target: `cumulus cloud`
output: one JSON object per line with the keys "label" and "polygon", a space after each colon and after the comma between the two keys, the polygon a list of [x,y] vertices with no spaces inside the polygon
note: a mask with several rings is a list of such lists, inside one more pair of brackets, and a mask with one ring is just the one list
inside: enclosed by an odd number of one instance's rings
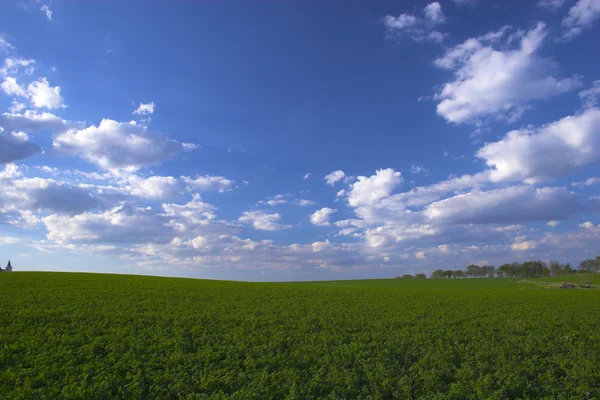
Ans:
{"label": "cumulus cloud", "polygon": [[587,221],[585,222],[580,224],[579,226],[582,228],[587,229],[591,229],[595,228],[595,225],[589,221]]}
{"label": "cumulus cloud", "polygon": [[524,240],[522,241],[518,241],[514,243],[510,246],[513,251],[519,251],[517,252],[525,251],[533,249],[537,247],[537,243],[534,241],[528,241]]}
{"label": "cumulus cloud", "polygon": [[128,175],[123,181],[126,185],[127,190],[133,195],[141,198],[159,200],[169,199],[174,197],[181,193],[183,184],[177,179],[171,176],[151,176],[147,178],[143,178],[136,175]]}
{"label": "cumulus cloud", "polygon": [[70,124],[65,120],[49,112],[41,112],[28,110],[23,113],[4,113],[0,115],[0,127],[1,127],[8,131],[25,131],[29,133],[43,131],[56,132],[67,128]]}
{"label": "cumulus cloud", "polygon": [[328,185],[333,186],[334,186],[336,182],[340,181],[345,177],[345,173],[341,170],[336,170],[325,176],[325,180]]}
{"label": "cumulus cloud", "polygon": [[27,134],[23,132],[9,132],[5,131],[0,128],[0,164],[14,162],[36,154],[41,152],[41,148],[32,142]]}
{"label": "cumulus cloud", "polygon": [[206,175],[204,176],[198,176],[193,179],[189,177],[185,176],[183,178],[187,186],[188,190],[203,192],[210,191],[216,191],[223,192],[231,189],[235,182],[224,177],[220,176],[214,176]]}
{"label": "cumulus cloud", "polygon": [[567,16],[563,19],[561,24],[563,29],[562,40],[567,41],[571,40],[581,35],[585,30],[590,28],[593,24],[600,16],[600,0],[579,0],[569,11]]}
{"label": "cumulus cloud", "polygon": [[310,173],[306,173],[303,178],[305,180],[309,179],[311,175]]}
{"label": "cumulus cloud", "polygon": [[30,83],[27,87],[27,96],[36,108],[44,108],[53,109],[66,107],[61,96],[61,90],[60,86],[51,87],[47,79],[42,77],[40,80]]}
{"label": "cumulus cloud", "polygon": [[292,228],[290,225],[285,225],[278,223],[281,217],[279,213],[268,214],[262,211],[246,211],[248,212],[243,212],[242,216],[238,220],[239,222],[252,224],[254,229],[261,230],[273,231]]}
{"label": "cumulus cloud", "polygon": [[21,97],[26,96],[26,93],[22,86],[17,83],[16,78],[10,76],[5,78],[1,85],[1,87],[5,94],[11,96],[19,96]]}
{"label": "cumulus cloud", "polygon": [[53,146],[57,151],[72,155],[77,155],[101,168],[108,170],[122,169],[132,171],[150,165],[157,164],[176,155],[182,151],[192,149],[197,146],[189,143],[184,143],[168,138],[161,134],[149,131],[146,127],[133,121],[129,122],[119,122],[104,118],[97,127],[93,125],[83,129],[70,129],[55,136]]}
{"label": "cumulus cloud", "polygon": [[562,220],[583,209],[577,201],[575,194],[564,188],[537,188],[529,186],[515,186],[506,188],[480,192],[474,192],[456,196],[433,203],[427,206],[423,213],[430,222],[449,224],[483,224],[498,223],[509,224],[527,221],[554,220]]}
{"label": "cumulus cloud", "polygon": [[560,221],[555,220],[551,220],[549,221],[548,221],[546,225],[554,228],[555,227],[559,225],[560,223]]}
{"label": "cumulus cloud", "polygon": [[0,115],[0,164],[16,161],[42,152],[41,147],[34,143],[29,134],[30,132],[48,131],[52,132],[65,127],[68,122],[50,113],[41,113],[33,111],[27,111],[23,114],[15,113],[4,113]]}
{"label": "cumulus cloud", "polygon": [[[516,120],[529,108],[532,101],[546,99],[572,90],[580,85],[579,77],[559,78],[553,76],[558,68],[554,61],[540,57],[537,53],[547,34],[546,24],[538,23],[536,27],[526,32],[519,31],[507,37],[510,27],[505,27],[496,32],[491,32],[481,37],[471,38],[447,51],[441,58],[436,59],[434,63],[437,67],[454,71],[455,79],[443,85],[441,90],[435,95],[435,99],[440,101],[437,106],[437,113],[451,123],[476,123],[489,118],[512,121]],[[518,37],[518,47],[513,49],[506,47]]]}
{"label": "cumulus cloud", "polygon": [[600,159],[600,110],[596,108],[586,109],[582,114],[567,117],[547,125],[538,130],[529,129],[517,130],[510,132],[500,141],[487,144],[477,152],[477,156],[485,161],[488,166],[492,169],[490,175],[492,181],[497,182],[509,180],[522,180],[529,184],[553,179],[565,175],[578,167]]}
{"label": "cumulus cloud", "polygon": [[22,176],[22,173],[18,165],[11,163],[6,165],[5,165],[3,170],[1,171],[0,172],[0,180],[5,179],[10,179]]}
{"label": "cumulus cloud", "polygon": [[388,33],[391,37],[399,38],[403,36],[406,36],[417,42],[429,41],[438,43],[444,40],[444,34],[436,30],[436,26],[445,22],[445,16],[439,2],[433,2],[425,6],[422,12],[422,16],[404,13],[397,17],[389,15],[382,18],[382,22],[387,29]]}
{"label": "cumulus cloud", "polygon": [[348,194],[348,203],[353,207],[364,205],[371,205],[390,194],[396,187],[402,183],[403,179],[400,172],[397,172],[390,168],[378,170],[372,177],[358,176],[358,181],[351,185],[351,188]]}
{"label": "cumulus cloud", "polygon": [[154,102],[150,102],[150,103],[143,104],[145,103],[140,103],[139,107],[135,110],[134,109],[133,114],[140,115],[148,115],[153,114],[155,105]]}
{"label": "cumulus cloud", "polygon": [[331,226],[329,219],[333,213],[337,212],[337,210],[326,207],[316,211],[311,215],[310,220],[313,225],[322,226]]}

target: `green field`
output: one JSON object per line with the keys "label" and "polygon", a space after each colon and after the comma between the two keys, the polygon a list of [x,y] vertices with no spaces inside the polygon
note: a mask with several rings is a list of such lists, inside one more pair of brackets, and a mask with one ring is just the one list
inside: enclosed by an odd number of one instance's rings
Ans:
{"label": "green field", "polygon": [[[246,283],[150,277],[63,273],[0,273],[0,399],[481,399],[547,398],[552,399],[600,399],[600,289],[553,289],[549,283],[554,279],[374,280],[301,283]],[[599,287],[599,274],[587,277]],[[582,277],[568,277],[574,282]]]}

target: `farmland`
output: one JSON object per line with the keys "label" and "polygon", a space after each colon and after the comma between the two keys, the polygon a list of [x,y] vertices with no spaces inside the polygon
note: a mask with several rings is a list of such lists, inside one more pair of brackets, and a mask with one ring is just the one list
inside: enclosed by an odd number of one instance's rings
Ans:
{"label": "farmland", "polygon": [[[150,277],[63,273],[5,273],[0,275],[0,398],[13,399],[180,399],[427,399],[600,398],[600,289],[561,290],[551,288],[551,283],[565,278],[530,279],[388,280],[293,283],[248,283]],[[598,288],[600,273],[587,276]]]}

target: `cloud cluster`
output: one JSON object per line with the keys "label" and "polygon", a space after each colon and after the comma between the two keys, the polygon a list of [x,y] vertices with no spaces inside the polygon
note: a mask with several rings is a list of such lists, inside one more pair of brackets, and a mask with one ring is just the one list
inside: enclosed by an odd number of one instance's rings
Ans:
{"label": "cloud cluster", "polygon": [[563,34],[562,35],[562,40],[567,41],[571,40],[581,35],[585,30],[590,28],[593,24],[600,16],[600,0],[580,0],[572,7],[571,7],[567,15],[562,21]]}
{"label": "cloud cluster", "polygon": [[97,127],[93,125],[83,129],[70,129],[55,136],[52,146],[61,153],[75,156],[79,156],[105,170],[116,170],[120,169],[134,171],[146,166],[160,163],[174,156],[183,151],[194,149],[196,145],[189,143],[183,143],[169,138],[159,133],[149,131],[147,127],[134,121],[128,122],[119,122],[109,119],[103,119]]}
{"label": "cloud cluster", "polygon": [[420,16],[408,13],[404,13],[396,17],[388,15],[382,18],[382,22],[387,29],[389,34],[393,37],[399,38],[403,36],[406,36],[417,42],[429,41],[437,43],[442,42],[444,38],[444,34],[434,29],[439,25],[445,22],[446,18],[439,2],[433,2],[425,6],[421,12],[422,16]]}
{"label": "cloud cluster", "polygon": [[[519,31],[509,34],[512,30],[508,27],[476,38],[471,38],[460,44],[447,50],[445,54],[433,62],[437,67],[453,71],[454,80],[443,85],[434,98],[439,101],[436,112],[451,123],[481,123],[490,118],[511,121],[517,120],[530,106],[530,101],[547,99],[572,90],[580,85],[579,77],[561,78],[555,76],[558,67],[554,61],[539,56],[538,52],[547,35],[546,24],[540,23],[527,32]],[[516,42],[519,46],[510,46]]]}

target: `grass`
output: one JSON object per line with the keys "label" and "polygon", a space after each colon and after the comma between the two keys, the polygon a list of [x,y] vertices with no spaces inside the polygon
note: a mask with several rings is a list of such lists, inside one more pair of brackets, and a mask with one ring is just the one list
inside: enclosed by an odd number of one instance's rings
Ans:
{"label": "grass", "polygon": [[[564,279],[375,280],[290,283],[248,283],[117,275],[12,272],[0,274],[0,398],[15,399],[381,399],[507,399],[525,398],[570,399],[600,398],[600,289],[566,290],[550,289],[544,283],[560,282]],[[587,277],[598,286],[600,274]]]}

